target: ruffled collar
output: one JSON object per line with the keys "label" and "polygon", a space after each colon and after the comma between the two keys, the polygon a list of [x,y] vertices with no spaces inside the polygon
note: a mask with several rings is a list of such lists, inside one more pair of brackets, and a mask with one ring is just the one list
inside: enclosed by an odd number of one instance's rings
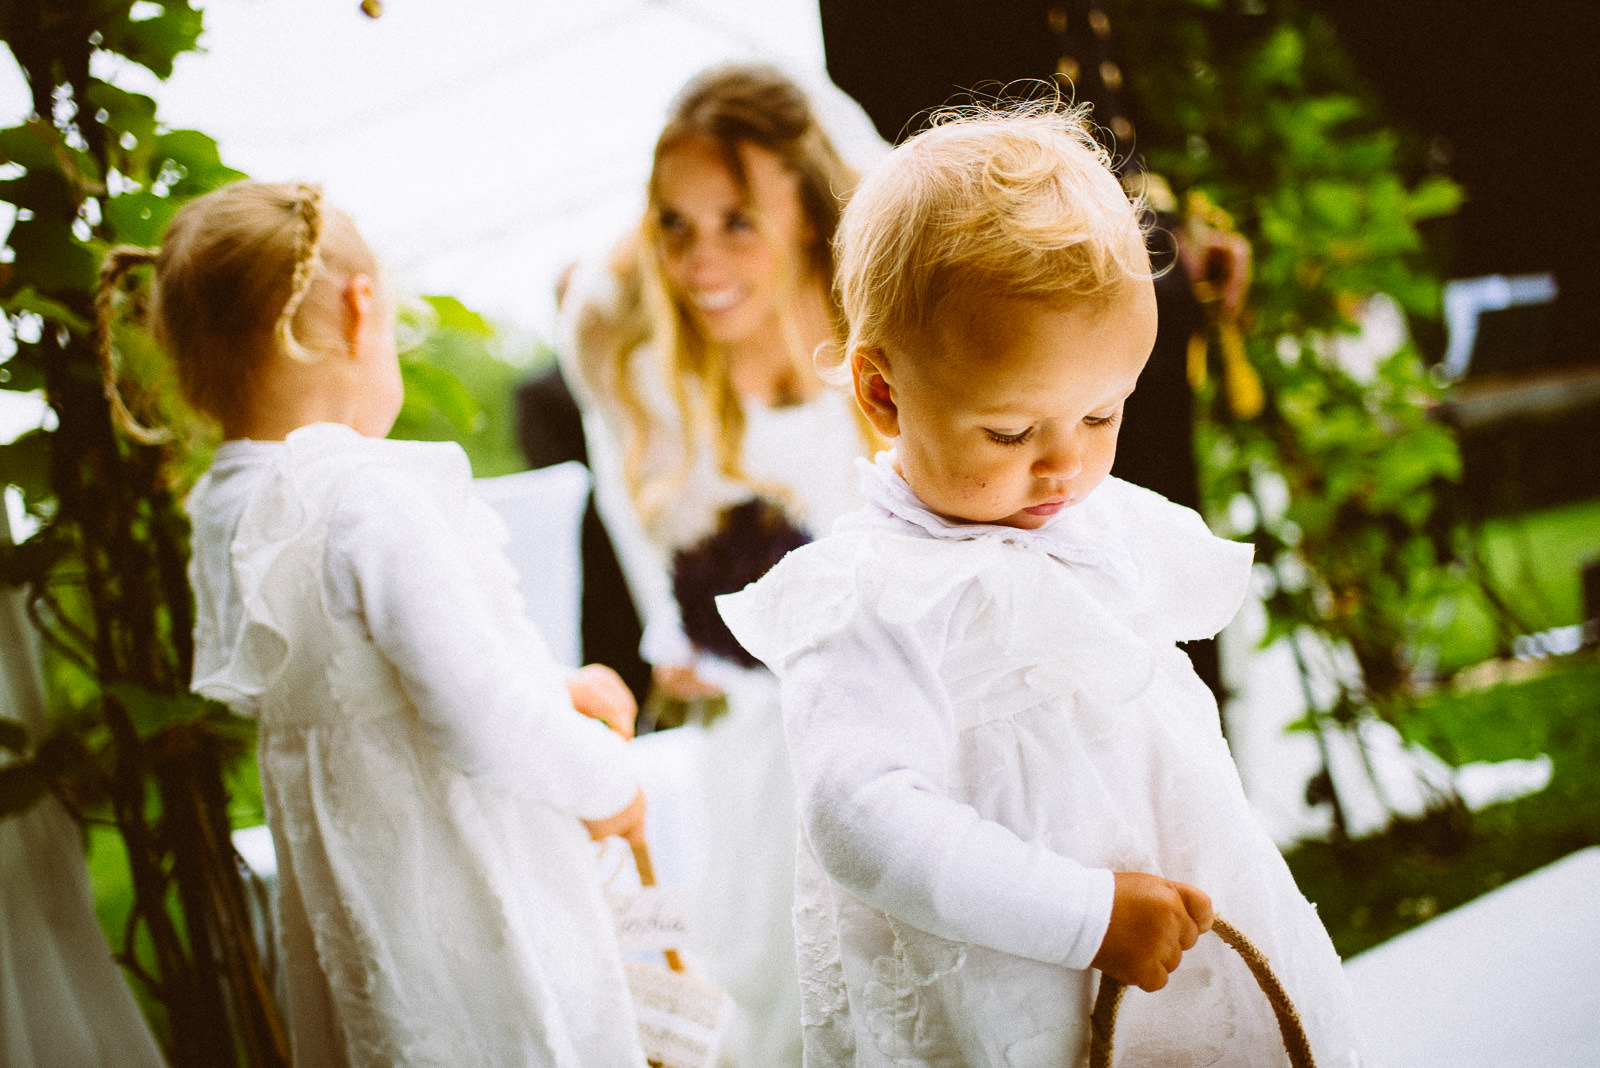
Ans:
{"label": "ruffled collar", "polygon": [[1125,543],[1114,534],[1115,524],[1107,513],[1107,489],[1121,484],[1110,478],[1084,501],[1049,518],[1040,528],[1029,530],[996,524],[953,521],[930,510],[916,495],[894,466],[894,450],[879,452],[874,460],[857,459],[861,490],[866,502],[880,513],[914,526],[930,537],[946,540],[974,541],[993,540],[1043,552],[1067,564],[1098,569],[1128,588],[1140,585],[1141,571]]}

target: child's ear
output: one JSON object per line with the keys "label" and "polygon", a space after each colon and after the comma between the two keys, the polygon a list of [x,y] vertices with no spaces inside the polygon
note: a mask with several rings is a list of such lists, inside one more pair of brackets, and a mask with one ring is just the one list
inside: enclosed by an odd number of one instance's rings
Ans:
{"label": "child's ear", "polygon": [[899,437],[898,410],[887,359],[881,349],[859,347],[851,352],[849,357],[856,400],[863,413],[876,431],[887,440]]}
{"label": "child's ear", "polygon": [[378,312],[378,302],[373,279],[365,274],[355,274],[348,280],[343,292],[345,338],[348,350],[352,356],[357,355],[359,347],[372,318]]}

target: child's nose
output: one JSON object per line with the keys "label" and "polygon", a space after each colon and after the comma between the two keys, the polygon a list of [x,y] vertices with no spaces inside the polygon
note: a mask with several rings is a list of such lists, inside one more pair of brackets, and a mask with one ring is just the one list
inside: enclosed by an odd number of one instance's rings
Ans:
{"label": "child's nose", "polygon": [[1082,447],[1077,434],[1068,431],[1045,434],[1041,448],[1032,465],[1032,474],[1038,478],[1072,479],[1082,470]]}

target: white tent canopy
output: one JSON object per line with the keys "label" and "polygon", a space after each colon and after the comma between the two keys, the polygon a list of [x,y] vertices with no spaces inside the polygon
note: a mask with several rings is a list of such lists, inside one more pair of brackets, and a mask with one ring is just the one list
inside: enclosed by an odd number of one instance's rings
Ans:
{"label": "white tent canopy", "polygon": [[869,152],[876,137],[864,116],[826,83],[816,0],[584,0],[478,0],[465,6],[432,0],[389,0],[380,19],[365,17],[354,0],[212,0],[205,4],[204,52],[183,55],[165,84],[132,65],[96,73],[155,98],[166,126],[197,129],[218,139],[224,161],[260,180],[318,180],[331,200],[352,214],[406,292],[452,294],[497,321],[543,332],[551,325],[554,280],[568,261],[599,254],[641,211],[651,148],[672,95],[696,72],[719,61],[757,59],[776,63],[814,91],[829,124],[848,152]]}

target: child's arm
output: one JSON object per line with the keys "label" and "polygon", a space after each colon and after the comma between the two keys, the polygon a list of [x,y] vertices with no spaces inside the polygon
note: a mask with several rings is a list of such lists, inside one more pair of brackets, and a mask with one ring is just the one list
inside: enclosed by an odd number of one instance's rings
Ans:
{"label": "child's arm", "polygon": [[1177,968],[1183,953],[1192,948],[1201,934],[1210,929],[1215,918],[1209,897],[1195,887],[1148,874],[1121,872],[1115,874],[1115,895],[1108,929],[1092,965],[1123,983],[1154,992],[1166,986],[1169,974]]}
{"label": "child's arm", "polygon": [[394,666],[434,746],[465,774],[546,803],[582,819],[608,819],[627,809],[640,788],[625,741],[599,722],[576,713],[564,682],[566,671],[554,662],[531,623],[508,619],[496,592],[486,589],[454,518],[413,479],[388,467],[377,467],[350,481],[330,528],[328,576],[335,602],[359,613],[374,642]]}
{"label": "child's arm", "polygon": [[[1074,968],[1088,968],[1101,949],[1112,915],[1116,888],[1112,871],[1090,868],[1018,835],[961,800],[984,792],[984,775],[1004,774],[1001,769],[955,769],[952,759],[957,739],[950,703],[934,667],[945,654],[943,628],[859,618],[853,626],[783,664],[785,724],[804,832],[814,854],[832,879],[863,901],[937,936]],[[983,608],[976,602],[953,614],[969,619]]]}
{"label": "child's arm", "polygon": [[626,684],[613,668],[596,663],[583,666],[566,677],[566,686],[574,708],[583,715],[600,720],[625,739],[632,739],[635,734],[637,703]]}

